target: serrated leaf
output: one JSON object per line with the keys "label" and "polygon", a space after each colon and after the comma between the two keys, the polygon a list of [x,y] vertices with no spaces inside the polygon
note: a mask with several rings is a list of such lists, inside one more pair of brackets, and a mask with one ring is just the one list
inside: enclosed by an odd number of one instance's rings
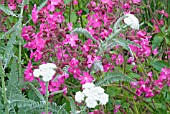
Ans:
{"label": "serrated leaf", "polygon": [[70,33],[72,34],[76,33],[85,35],[86,37],[91,39],[96,42],[98,42],[91,34],[90,32],[83,28],[76,28]]}
{"label": "serrated leaf", "polygon": [[13,32],[17,30],[18,30],[18,29],[20,22],[18,21],[11,29],[6,32],[5,31],[5,35],[4,33],[0,39],[2,39]]}
{"label": "serrated leaf", "polygon": [[151,61],[150,63],[156,70],[161,71],[162,68],[164,67],[168,67],[168,63],[162,60],[158,60],[160,61]]}
{"label": "serrated leaf", "polygon": [[28,84],[32,89],[35,93],[40,99],[41,101],[45,101],[45,100],[42,94],[37,90],[33,84],[29,83]]}
{"label": "serrated leaf", "polygon": [[65,4],[69,4],[72,0],[64,0],[64,2]]}
{"label": "serrated leaf", "polygon": [[17,17],[13,12],[13,11],[9,9],[10,8],[3,6],[5,5],[0,4],[0,10],[4,11],[7,15],[9,15]]}
{"label": "serrated leaf", "polygon": [[97,81],[95,85],[100,86],[105,86],[114,82],[123,81],[130,82],[135,81],[133,79],[126,75],[120,72],[116,71],[112,72],[109,72],[105,74],[104,78],[101,78],[98,82]]}
{"label": "serrated leaf", "polygon": [[72,11],[74,12],[71,12],[70,20],[72,23],[76,23],[77,19],[77,15],[76,12]]}
{"label": "serrated leaf", "polygon": [[16,59],[13,59],[11,67],[11,70],[9,78],[9,84],[16,85],[18,84],[18,74],[19,76],[18,71],[18,67],[16,61]]}
{"label": "serrated leaf", "polygon": [[37,7],[38,12],[39,11],[47,4],[48,0],[45,0],[41,5]]}
{"label": "serrated leaf", "polygon": [[137,78],[137,79],[141,77],[139,74],[133,73],[132,72],[127,75],[132,78]]}
{"label": "serrated leaf", "polygon": [[114,31],[117,31],[120,25],[120,22],[127,16],[123,16],[119,18],[114,25]]}
{"label": "serrated leaf", "polygon": [[155,47],[159,47],[161,44],[164,38],[165,37],[159,36],[155,36],[152,41],[152,48],[153,50],[157,48]]}

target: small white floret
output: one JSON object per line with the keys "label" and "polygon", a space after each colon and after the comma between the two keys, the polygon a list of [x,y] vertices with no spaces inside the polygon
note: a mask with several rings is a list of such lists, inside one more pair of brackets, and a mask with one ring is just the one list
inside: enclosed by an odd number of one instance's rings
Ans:
{"label": "small white floret", "polygon": [[102,93],[104,94],[101,94],[99,98],[101,98],[99,100],[101,105],[104,105],[108,102],[109,98],[109,94],[108,96],[106,93]]}
{"label": "small white floret", "polygon": [[33,72],[34,77],[39,77],[41,73],[39,69],[35,69]]}
{"label": "small white floret", "polygon": [[82,85],[82,88],[85,89],[91,88],[95,86],[94,83],[86,83]]}
{"label": "small white floret", "polygon": [[76,101],[80,103],[83,101],[85,96],[84,95],[82,92],[78,91],[77,93],[76,91],[75,100]]}
{"label": "small white floret", "polygon": [[91,98],[86,98],[85,103],[86,101],[86,106],[89,108],[94,108],[98,105],[96,100],[95,100]]}

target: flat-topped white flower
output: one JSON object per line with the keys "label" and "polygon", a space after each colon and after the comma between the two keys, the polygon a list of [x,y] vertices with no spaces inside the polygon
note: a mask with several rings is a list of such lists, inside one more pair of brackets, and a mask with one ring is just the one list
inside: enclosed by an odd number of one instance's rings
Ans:
{"label": "flat-topped white flower", "polygon": [[51,63],[45,63],[47,64],[43,64],[39,66],[39,69],[35,69],[33,73],[35,77],[43,76],[42,77],[43,81],[48,82],[46,81],[50,81],[53,77],[54,73],[55,75],[55,70],[53,70],[57,68],[55,64]]}
{"label": "flat-topped white flower", "polygon": [[137,30],[139,30],[139,20],[132,14],[128,14],[124,15],[126,16],[124,19],[125,24],[129,25],[132,29]]}

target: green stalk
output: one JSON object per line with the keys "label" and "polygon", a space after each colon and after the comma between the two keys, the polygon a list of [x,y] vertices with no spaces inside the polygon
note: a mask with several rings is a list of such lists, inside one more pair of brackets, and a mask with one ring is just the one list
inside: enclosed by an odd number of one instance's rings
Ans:
{"label": "green stalk", "polygon": [[136,106],[136,104],[136,103],[133,98],[133,100],[135,106],[134,106],[136,113],[137,114],[139,114],[139,112]]}
{"label": "green stalk", "polygon": [[19,37],[19,53],[18,54],[19,58],[18,62],[19,66],[19,80],[21,80],[22,74],[22,68],[21,64],[22,64],[21,58],[22,50],[22,37],[21,37],[22,23],[23,16],[24,4],[25,0],[22,1],[22,2],[20,15],[19,16],[19,24],[20,22],[19,27],[19,35],[18,33]]}
{"label": "green stalk", "polygon": [[[5,86],[5,73],[3,67],[1,59],[0,62],[0,72],[2,84],[2,94],[4,102],[4,106],[7,102],[6,90],[4,89],[6,89]],[[8,110],[8,106],[6,106],[5,109],[5,114],[9,114]]]}
{"label": "green stalk", "polygon": [[137,61],[141,67],[143,71],[144,72],[142,72],[144,76],[147,76],[147,73],[142,64],[139,60],[137,56],[136,55],[135,53],[134,55]]}
{"label": "green stalk", "polygon": [[[82,29],[84,27],[83,24],[83,20],[81,15],[80,17],[81,25]],[[78,4],[79,12],[81,8],[80,7],[80,3],[79,2],[81,1],[78,0]]]}
{"label": "green stalk", "polygon": [[50,81],[46,82],[46,101],[45,110],[46,114],[48,114],[48,101],[49,93],[48,88],[49,82]]}

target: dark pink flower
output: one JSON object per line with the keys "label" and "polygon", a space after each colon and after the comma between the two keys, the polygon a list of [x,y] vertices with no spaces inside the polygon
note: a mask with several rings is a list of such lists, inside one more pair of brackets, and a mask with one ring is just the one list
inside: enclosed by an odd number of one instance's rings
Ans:
{"label": "dark pink flower", "polygon": [[32,65],[31,61],[29,61],[28,65],[25,71],[24,72],[24,78],[28,81],[32,82],[34,79],[32,67]]}
{"label": "dark pink flower", "polygon": [[38,12],[36,8],[36,4],[34,4],[34,7],[32,11],[32,19],[34,23],[37,23],[38,19]]}
{"label": "dark pink flower", "polygon": [[102,3],[106,3],[110,2],[110,0],[101,0]]}
{"label": "dark pink flower", "polygon": [[142,1],[140,0],[132,0],[133,3],[140,3]]}
{"label": "dark pink flower", "polygon": [[71,35],[67,34],[66,37],[65,41],[64,39],[64,44],[70,44],[72,48],[73,47],[76,46],[76,41],[78,41],[78,35]]}
{"label": "dark pink flower", "polygon": [[116,60],[116,65],[121,65],[124,61],[124,59],[122,55],[120,54],[119,54]]}
{"label": "dark pink flower", "polygon": [[77,79],[79,79],[81,84],[90,83],[93,81],[93,77],[87,72],[83,72],[83,76],[81,76]]}
{"label": "dark pink flower", "polygon": [[122,105],[115,105],[114,110],[114,114],[116,114],[119,110],[121,106]]}
{"label": "dark pink flower", "polygon": [[15,3],[9,3],[8,6],[11,10],[15,10],[17,6],[17,4]]}
{"label": "dark pink flower", "polygon": [[155,55],[159,54],[158,53],[158,48],[156,48],[151,52]]}

